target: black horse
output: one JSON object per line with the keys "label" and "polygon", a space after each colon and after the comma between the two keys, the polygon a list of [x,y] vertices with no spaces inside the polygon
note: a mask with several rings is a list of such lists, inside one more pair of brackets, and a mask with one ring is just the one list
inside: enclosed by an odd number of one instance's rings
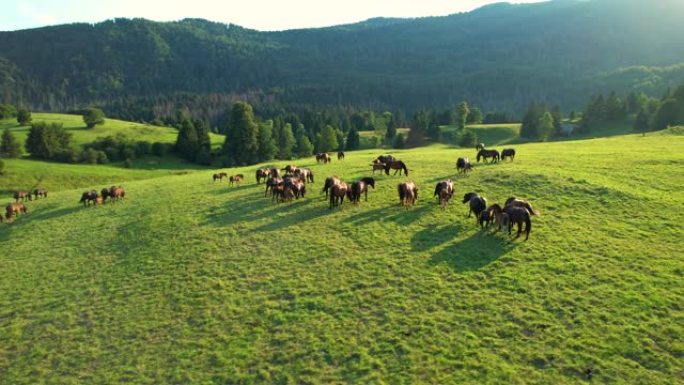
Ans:
{"label": "black horse", "polygon": [[351,190],[349,198],[352,203],[358,204],[360,200],[361,194],[365,194],[365,201],[367,201],[368,187],[375,189],[375,182],[374,178],[370,177],[365,177],[360,180],[352,183],[350,187]]}
{"label": "black horse", "polygon": [[468,217],[471,217],[471,214],[474,213],[479,223],[479,216],[482,211],[486,210],[487,206],[487,202],[485,198],[481,196],[474,192],[470,192],[466,194],[465,193],[462,203],[469,203],[469,210]]}
{"label": "black horse", "polygon": [[453,183],[450,178],[449,180],[443,181],[437,183],[435,188],[433,197],[438,197],[440,206],[443,210],[444,209],[453,195],[454,189]]}
{"label": "black horse", "polygon": [[513,161],[515,157],[516,153],[515,149],[511,148],[506,149],[502,150],[501,156],[501,160],[503,161],[507,158],[510,158],[512,162]]}
{"label": "black horse", "polygon": [[504,208],[504,212],[508,215],[508,233],[510,237],[512,231],[513,223],[517,224],[518,231],[517,232],[516,239],[520,237],[522,230],[523,223],[525,223],[525,230],[526,236],[525,241],[528,240],[532,225],[531,224],[530,213],[527,208],[509,205]]}
{"label": "black horse", "polygon": [[472,167],[471,162],[470,164],[469,158],[462,158],[462,157],[457,159],[456,166],[458,172],[461,173],[466,174],[466,175],[471,171]]}
{"label": "black horse", "polygon": [[477,156],[477,160],[478,164],[481,160],[487,161],[487,159],[491,158],[491,163],[500,161],[500,153],[496,150],[489,150],[483,149],[478,152]]}
{"label": "black horse", "polygon": [[96,190],[93,190],[89,191],[83,192],[80,200],[79,203],[83,203],[84,207],[90,204],[91,202],[94,203],[96,202],[98,195],[97,191]]}

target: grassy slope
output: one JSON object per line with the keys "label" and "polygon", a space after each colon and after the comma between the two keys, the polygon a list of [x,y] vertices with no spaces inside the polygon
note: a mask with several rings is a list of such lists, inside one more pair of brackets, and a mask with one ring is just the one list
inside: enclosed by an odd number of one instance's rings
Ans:
{"label": "grassy slope", "polygon": [[[89,143],[93,141],[98,137],[102,137],[121,133],[136,140],[141,140],[153,142],[175,143],[177,134],[175,129],[106,118],[105,124],[97,126],[92,129],[86,129],[81,115],[75,115],[48,113],[32,113],[33,122],[41,121],[45,121],[49,123],[61,123],[66,130],[72,133],[74,143],[79,144]],[[0,130],[9,127],[15,134],[20,142],[24,143],[30,126],[19,126],[15,120],[0,120]],[[212,145],[219,145],[223,143],[223,136],[211,133]]]}
{"label": "grassy slope", "polygon": [[[348,153],[347,160],[322,167],[305,160],[298,164],[313,167],[318,178],[308,198],[279,206],[261,197],[262,187],[253,185],[253,168],[245,169],[249,182],[239,189],[211,183],[211,171],[125,183],[128,195],[126,203],[94,208],[77,207],[79,190],[63,191],[29,206],[31,213],[0,230],[0,262],[0,384],[79,383],[434,383],[576,384],[587,367],[595,370],[594,382],[668,384],[684,381],[684,312],[682,307],[684,266],[681,256],[681,192],[684,137],[651,135],[556,143],[519,145],[516,162],[477,167],[470,178],[456,178],[456,200],[443,212],[430,197],[435,181],[454,175],[454,158],[474,152],[438,146],[396,153],[411,166],[411,178],[421,186],[419,205],[407,211],[397,206],[395,186],[403,177],[379,177],[378,188],[357,208],[347,204],[331,213],[318,193],[324,175],[337,174],[349,180],[368,174],[368,162],[378,151]],[[509,243],[500,236],[481,235],[458,198],[469,190],[482,191],[493,203],[514,195],[529,198],[544,215],[535,219],[530,242]]]}

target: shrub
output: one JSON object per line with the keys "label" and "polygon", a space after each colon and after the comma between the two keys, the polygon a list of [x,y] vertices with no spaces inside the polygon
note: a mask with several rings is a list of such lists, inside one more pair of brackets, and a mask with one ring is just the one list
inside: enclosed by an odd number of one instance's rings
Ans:
{"label": "shrub", "polygon": [[169,146],[167,144],[159,142],[156,142],[152,144],[151,153],[156,156],[161,157],[162,157],[166,156],[169,150]]}
{"label": "shrub", "polygon": [[132,168],[133,164],[133,160],[129,158],[128,158],[124,161],[123,166],[126,168]]}
{"label": "shrub", "polygon": [[401,134],[397,134],[394,139],[393,147],[397,149],[401,149],[405,147],[406,143],[404,135],[400,133]]}
{"label": "shrub", "polygon": [[135,154],[138,158],[139,157],[152,154],[152,145],[150,142],[144,141],[137,141],[135,145]]}
{"label": "shrub", "polygon": [[470,130],[466,130],[461,137],[459,143],[461,147],[472,147],[476,146],[478,142],[478,138],[476,134],[472,131]]}

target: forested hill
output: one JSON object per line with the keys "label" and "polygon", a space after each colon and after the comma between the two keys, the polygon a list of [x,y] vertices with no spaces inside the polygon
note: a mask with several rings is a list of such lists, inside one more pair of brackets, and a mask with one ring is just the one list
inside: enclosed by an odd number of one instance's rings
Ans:
{"label": "forested hill", "polygon": [[684,80],[684,22],[684,2],[677,0],[642,1],[638,0],[557,0],[544,3],[523,5],[495,4],[467,13],[419,19],[373,19],[362,23],[316,29],[264,32],[195,19],[164,23],[138,19],[118,19],[97,24],[74,24],[11,32],[0,32],[0,101],[27,105],[40,110],[64,110],[90,104],[101,104],[110,115],[131,119],[147,119],[171,113],[180,105],[201,109],[201,113],[214,117],[236,99],[248,100],[258,109],[297,105],[358,106],[366,108],[415,110],[424,107],[451,107],[464,99],[487,110],[501,109],[517,115],[532,99],[560,105],[565,109],[580,108],[593,92],[641,90],[655,96]]}

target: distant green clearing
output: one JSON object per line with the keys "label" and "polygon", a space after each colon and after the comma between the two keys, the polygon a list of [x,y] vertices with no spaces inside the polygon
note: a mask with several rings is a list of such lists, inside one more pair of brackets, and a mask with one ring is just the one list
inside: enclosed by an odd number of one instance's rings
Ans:
{"label": "distant green clearing", "polygon": [[[45,171],[58,176],[50,182],[57,186],[59,176],[80,175],[77,189],[57,191],[47,199],[28,203],[30,213],[0,230],[0,384],[310,384],[370,383],[403,384],[588,384],[586,370],[592,369],[594,384],[675,384],[684,381],[684,265],[680,206],[684,200],[684,136],[659,133],[592,140],[514,145],[518,153],[515,162],[477,166],[470,177],[455,176],[454,161],[458,156],[473,156],[475,149],[455,149],[441,145],[391,152],[409,164],[410,178],[377,175],[378,185],[357,208],[347,203],[331,212],[320,194],[324,176],[337,175],[348,181],[370,174],[368,164],[381,150],[349,152],[345,160],[318,166],[312,158],[292,162],[313,169],[317,179],[303,200],[274,205],[253,181],[255,166],[227,171],[245,173],[248,181],[237,189],[211,180],[211,170],[164,176],[177,170],[129,170],[98,166],[78,166],[9,162],[21,173]],[[529,199],[539,211],[528,242],[508,242],[504,236],[482,234],[460,200],[467,191],[480,191],[494,204],[514,195]],[[114,182],[127,188],[125,203],[85,208],[76,203],[85,184],[98,189]],[[407,211],[397,205],[396,184],[408,178],[419,183],[419,204]],[[435,182],[454,177],[457,193],[443,212],[432,197]]]}

